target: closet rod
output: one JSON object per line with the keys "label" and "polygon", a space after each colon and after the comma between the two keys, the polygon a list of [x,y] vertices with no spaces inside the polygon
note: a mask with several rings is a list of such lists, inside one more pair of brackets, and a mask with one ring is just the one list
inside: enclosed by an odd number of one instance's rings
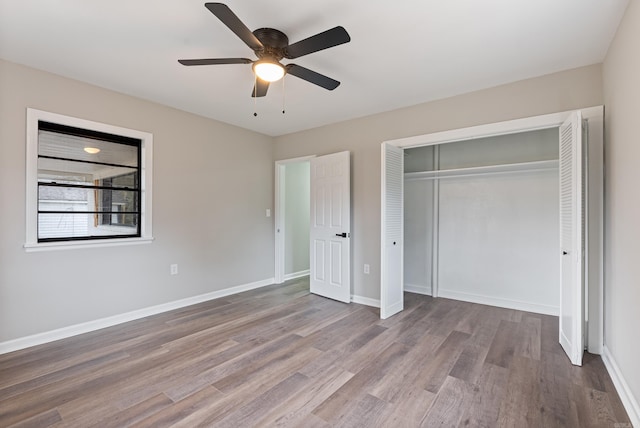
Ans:
{"label": "closet rod", "polygon": [[534,172],[558,169],[558,160],[549,160],[547,161],[541,161],[527,162],[512,164],[495,165],[478,167],[461,168],[455,169],[434,171],[414,172],[404,174],[405,180],[431,180],[447,178],[456,178],[468,176],[490,175],[501,174],[511,174],[527,172]]}

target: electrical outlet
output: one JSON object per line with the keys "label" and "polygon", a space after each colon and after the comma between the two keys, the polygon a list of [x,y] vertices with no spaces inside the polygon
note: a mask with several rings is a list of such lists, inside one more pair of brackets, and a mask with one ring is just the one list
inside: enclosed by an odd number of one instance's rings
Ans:
{"label": "electrical outlet", "polygon": [[364,274],[369,274],[370,272],[370,265],[368,264],[364,264]]}
{"label": "electrical outlet", "polygon": [[170,274],[173,275],[177,275],[178,273],[178,265],[176,264],[171,264],[170,267]]}

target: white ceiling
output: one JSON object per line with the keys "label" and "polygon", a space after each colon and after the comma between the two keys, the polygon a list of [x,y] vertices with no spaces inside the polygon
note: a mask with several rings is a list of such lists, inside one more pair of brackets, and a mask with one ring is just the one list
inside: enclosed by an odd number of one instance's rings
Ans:
{"label": "white ceiling", "polygon": [[[253,52],[197,0],[0,0],[0,58],[58,74],[274,136],[412,105],[553,72],[602,62],[629,0],[349,0],[302,1],[298,0],[244,1],[232,0],[225,2],[250,30],[268,26],[285,32],[292,43],[338,25],[347,28],[352,42],[282,63],[295,63],[341,81],[341,85],[332,92],[287,75],[283,96],[282,82],[272,84],[266,97],[257,99],[258,116],[254,118],[253,77],[250,65],[181,66],[176,59],[223,57],[255,58]],[[286,114],[281,114],[284,97]]]}

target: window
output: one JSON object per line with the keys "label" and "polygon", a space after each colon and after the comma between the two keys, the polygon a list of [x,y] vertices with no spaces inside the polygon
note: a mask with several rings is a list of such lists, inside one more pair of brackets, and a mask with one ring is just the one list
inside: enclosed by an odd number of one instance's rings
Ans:
{"label": "window", "polygon": [[31,109],[27,110],[27,241],[25,245],[26,249],[65,247],[85,245],[128,243],[151,240],[150,202],[151,154],[152,134],[73,118]]}

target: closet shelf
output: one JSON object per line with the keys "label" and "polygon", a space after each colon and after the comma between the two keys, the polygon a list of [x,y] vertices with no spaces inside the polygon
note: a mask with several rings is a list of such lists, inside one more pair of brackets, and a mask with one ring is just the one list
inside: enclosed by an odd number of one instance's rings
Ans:
{"label": "closet shelf", "polygon": [[461,168],[442,170],[405,173],[404,176],[405,180],[424,180],[433,179],[452,178],[476,175],[485,175],[511,173],[540,171],[547,170],[557,170],[559,166],[559,160],[545,160],[543,161],[537,161],[485,166]]}

